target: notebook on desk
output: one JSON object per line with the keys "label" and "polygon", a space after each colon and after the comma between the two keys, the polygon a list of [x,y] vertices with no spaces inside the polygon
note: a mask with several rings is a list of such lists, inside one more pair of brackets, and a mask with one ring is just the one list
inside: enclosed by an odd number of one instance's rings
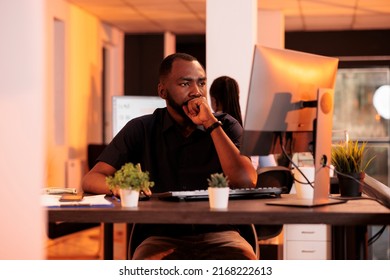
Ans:
{"label": "notebook on desk", "polygon": [[[229,194],[229,199],[248,199],[271,198],[278,198],[283,193],[284,189],[281,187],[270,187],[268,188],[246,188],[230,189]],[[201,200],[208,200],[208,193],[207,189],[205,190],[181,191],[170,191],[158,194],[158,198],[162,200],[182,201]]]}

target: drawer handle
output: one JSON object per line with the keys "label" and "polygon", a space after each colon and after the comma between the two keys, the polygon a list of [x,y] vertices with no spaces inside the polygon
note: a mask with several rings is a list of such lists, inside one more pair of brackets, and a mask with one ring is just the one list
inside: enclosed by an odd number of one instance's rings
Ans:
{"label": "drawer handle", "polygon": [[301,250],[302,253],[315,253],[315,250]]}
{"label": "drawer handle", "polygon": [[316,232],[312,231],[301,231],[302,234],[313,234]]}

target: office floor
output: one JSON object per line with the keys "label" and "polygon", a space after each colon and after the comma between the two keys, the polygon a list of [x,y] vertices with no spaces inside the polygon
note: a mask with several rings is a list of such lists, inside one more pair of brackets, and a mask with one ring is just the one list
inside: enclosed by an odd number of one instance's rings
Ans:
{"label": "office floor", "polygon": [[53,239],[47,239],[46,244],[46,252],[48,260],[97,260],[102,259],[102,250],[100,241],[102,237],[101,231],[100,227],[93,228],[82,231]]}

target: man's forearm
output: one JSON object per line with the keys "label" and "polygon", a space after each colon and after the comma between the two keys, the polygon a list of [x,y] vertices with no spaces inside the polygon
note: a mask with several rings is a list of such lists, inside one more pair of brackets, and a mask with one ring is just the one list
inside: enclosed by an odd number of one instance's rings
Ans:
{"label": "man's forearm", "polygon": [[103,194],[107,194],[111,193],[105,181],[105,176],[101,174],[94,172],[89,172],[84,178],[82,182],[82,187],[84,192],[90,193]]}
{"label": "man's forearm", "polygon": [[250,159],[245,156],[241,155],[239,150],[233,143],[223,130],[222,127],[218,127],[211,132],[211,136],[213,140],[220,161],[225,175],[227,176],[229,180],[231,185],[235,187],[254,187],[257,182],[257,175],[256,171],[251,162]]}

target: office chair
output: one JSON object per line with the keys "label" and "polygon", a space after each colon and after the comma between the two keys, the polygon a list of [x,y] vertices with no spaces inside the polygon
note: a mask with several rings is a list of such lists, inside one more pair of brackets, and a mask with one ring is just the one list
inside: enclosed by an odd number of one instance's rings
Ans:
{"label": "office chair", "polygon": [[[143,233],[142,230],[137,230],[137,224],[128,224],[128,232],[130,232],[128,240],[129,240],[128,247],[128,259],[132,259],[135,250],[140,244],[144,240],[149,237]],[[248,225],[237,225],[239,231],[241,236],[243,236],[246,240],[252,247],[256,255],[257,259],[259,259],[260,253],[258,243],[258,239],[256,230],[253,224]]]}
{"label": "office chair", "polygon": [[[266,187],[283,187],[283,193],[289,193],[291,189],[294,180],[291,171],[288,167],[282,166],[271,166],[267,167],[262,167],[257,170],[258,175],[257,188]],[[283,225],[254,225],[258,237],[258,241],[263,241],[277,236],[281,233],[283,229]]]}

